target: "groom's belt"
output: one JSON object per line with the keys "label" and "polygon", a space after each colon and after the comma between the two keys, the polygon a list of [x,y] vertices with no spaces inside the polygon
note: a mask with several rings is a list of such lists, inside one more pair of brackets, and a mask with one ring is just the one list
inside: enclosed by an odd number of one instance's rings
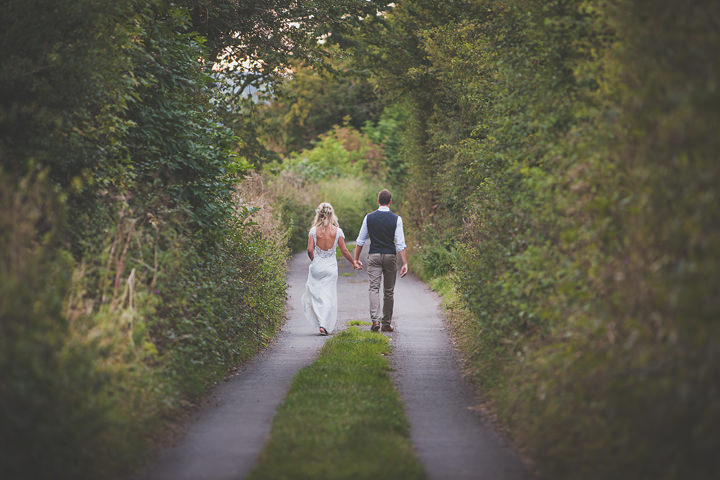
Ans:
{"label": "groom's belt", "polygon": [[390,255],[390,254],[394,255],[397,253],[395,249],[389,250],[391,249],[380,249],[374,250],[372,247],[372,243],[369,252],[369,254],[383,254]]}

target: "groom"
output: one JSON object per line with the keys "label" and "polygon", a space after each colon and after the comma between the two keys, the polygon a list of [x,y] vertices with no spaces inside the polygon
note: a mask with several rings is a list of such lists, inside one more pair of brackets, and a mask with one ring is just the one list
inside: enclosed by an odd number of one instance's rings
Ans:
{"label": "groom", "polygon": [[[393,332],[391,323],[394,301],[393,297],[397,271],[397,254],[403,260],[399,276],[404,277],[408,270],[405,241],[402,220],[399,216],[390,211],[391,195],[388,190],[381,190],[378,195],[378,209],[365,216],[357,239],[354,255],[355,264],[362,269],[362,264],[359,260],[360,254],[369,236],[371,241],[368,259],[368,264],[370,312],[372,323],[371,331]],[[379,293],[381,280],[384,286],[383,305],[381,318]]]}

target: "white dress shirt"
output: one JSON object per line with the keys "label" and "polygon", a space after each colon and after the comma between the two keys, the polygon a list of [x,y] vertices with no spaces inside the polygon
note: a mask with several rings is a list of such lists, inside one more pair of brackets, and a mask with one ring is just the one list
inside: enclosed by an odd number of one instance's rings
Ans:
{"label": "white dress shirt", "polygon": [[[402,219],[398,215],[394,238],[397,253],[406,249],[405,239],[404,235]],[[367,214],[364,218],[359,234],[356,240],[356,246],[363,246],[366,242],[369,236],[367,225]],[[378,211],[390,211],[389,206],[379,206]]]}

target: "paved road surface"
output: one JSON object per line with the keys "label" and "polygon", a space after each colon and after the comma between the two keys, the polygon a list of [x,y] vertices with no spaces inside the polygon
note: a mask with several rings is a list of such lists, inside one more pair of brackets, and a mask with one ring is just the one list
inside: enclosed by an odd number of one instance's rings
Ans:
{"label": "paved road surface", "polygon": [[485,424],[476,412],[468,408],[480,403],[470,387],[461,377],[457,358],[445,329],[438,297],[417,277],[409,275],[396,283],[395,328],[392,339],[393,351],[391,362],[394,369],[393,380],[404,402],[406,414],[411,425],[411,438],[429,479],[444,479],[513,480],[525,478],[523,467],[517,456],[506,444],[491,426]]}
{"label": "paved road surface", "polygon": [[[429,479],[523,479],[520,462],[490,427],[484,425],[479,417],[467,407],[477,403],[470,388],[461,380],[456,360],[445,331],[436,296],[417,278],[409,276],[396,283],[396,332],[392,335],[394,380],[406,405],[406,411],[411,424],[411,436],[420,460],[427,470]],[[289,262],[288,280],[289,288],[288,321],[273,344],[228,381],[218,387],[206,407],[202,408],[178,444],[163,451],[136,478],[140,480],[240,479],[248,474],[269,434],[275,409],[286,394],[291,380],[300,368],[312,362],[327,337],[318,336],[313,326],[305,321],[300,306],[309,261],[303,252]],[[356,273],[342,258],[338,286],[339,311],[338,330],[351,320],[368,320],[367,277],[365,272]]]}

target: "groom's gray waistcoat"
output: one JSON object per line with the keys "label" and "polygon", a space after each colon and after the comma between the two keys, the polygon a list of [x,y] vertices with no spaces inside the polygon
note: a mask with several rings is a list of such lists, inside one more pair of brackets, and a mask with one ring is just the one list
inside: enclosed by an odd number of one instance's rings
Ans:
{"label": "groom's gray waistcoat", "polygon": [[375,253],[396,254],[396,249],[394,240],[398,217],[399,216],[390,211],[380,211],[378,210],[367,215],[367,224],[368,232],[371,242],[369,253]]}

